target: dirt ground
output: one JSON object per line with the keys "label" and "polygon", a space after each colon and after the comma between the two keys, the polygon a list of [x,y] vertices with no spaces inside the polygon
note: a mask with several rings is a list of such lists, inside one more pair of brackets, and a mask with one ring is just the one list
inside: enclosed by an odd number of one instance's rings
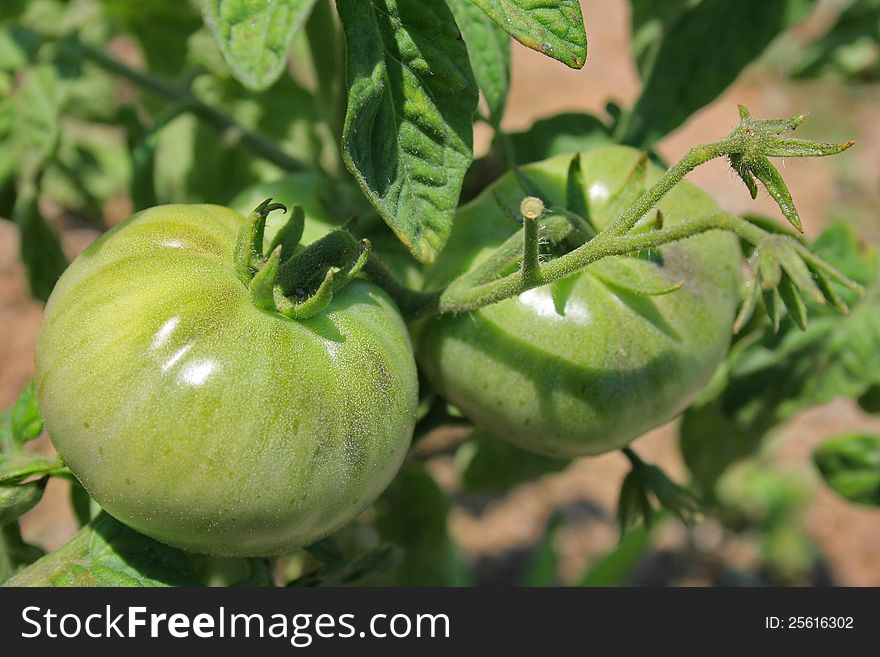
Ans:
{"label": "dirt ground", "polygon": [[[810,111],[811,119],[805,129],[828,140],[856,139],[858,145],[843,157],[786,162],[785,173],[809,234],[815,234],[828,219],[845,218],[857,224],[866,237],[880,244],[880,172],[880,88],[848,88],[823,82],[792,82],[785,80],[780,63],[833,15],[834,1],[825,1],[815,17],[773,46],[775,55],[747,70],[723,96],[658,145],[660,153],[669,161],[680,156],[692,145],[722,137],[737,120],[736,103],[747,105],[754,115],[772,117]],[[574,582],[593,558],[614,546],[619,535],[613,516],[619,484],[628,468],[624,456],[616,453],[574,462],[565,471],[519,487],[503,497],[483,504],[457,500],[450,518],[452,532],[466,559],[478,565],[478,581],[488,583],[514,580],[531,548],[539,541],[550,517],[561,510],[566,520],[556,539],[559,582]],[[586,69],[574,72],[516,45],[514,52],[512,88],[505,125],[510,130],[526,128],[534,119],[561,111],[588,111],[601,115],[609,99],[626,106],[635,98],[640,83],[628,54],[628,4],[623,0],[596,0],[582,2],[591,46]],[[818,484],[803,522],[822,556],[823,573],[805,584],[827,582],[842,585],[880,585],[880,512],[848,504]],[[670,522],[655,538],[653,566],[634,582],[701,585],[717,582],[717,562],[743,570],[757,568],[758,558],[753,541],[727,533],[709,520],[689,533]],[[8,406],[32,374],[34,349],[41,318],[41,306],[29,299],[17,253],[17,234],[12,223],[0,221],[0,407]],[[880,417],[869,417],[845,399],[795,417],[773,440],[770,452],[777,465],[816,479],[808,458],[814,445],[830,434],[861,429],[880,432]],[[23,519],[25,537],[52,549],[66,540],[75,529],[64,482],[51,483],[45,501]],[[714,195],[725,208],[735,212],[756,211],[779,216],[766,195],[753,202],[722,163],[713,163],[691,174],[690,179]],[[681,479],[685,473],[676,448],[674,425],[653,430],[634,444],[644,459],[662,465],[672,477]],[[429,461],[430,472],[455,496],[458,484],[451,456],[438,456]],[[63,234],[65,247],[72,256],[96,236],[92,231],[80,229]],[[477,133],[478,149],[486,146],[486,135]],[[51,449],[44,437],[40,449]]]}

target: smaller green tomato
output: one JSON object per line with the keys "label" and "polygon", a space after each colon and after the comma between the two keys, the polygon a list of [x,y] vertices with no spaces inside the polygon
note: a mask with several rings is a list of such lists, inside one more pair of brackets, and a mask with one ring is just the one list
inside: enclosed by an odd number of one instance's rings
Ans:
{"label": "smaller green tomato", "polygon": [[[727,351],[738,296],[740,253],[736,237],[717,231],[661,247],[653,258],[621,257],[602,261],[559,281],[468,313],[431,318],[420,326],[416,350],[429,382],[475,424],[525,449],[554,457],[593,455],[624,446],[633,439],[679,414],[707,383]],[[500,207],[517,208],[525,195],[514,174],[507,174],[458,211],[450,241],[426,274],[427,288],[440,288],[486,259],[493,250],[522,226]],[[580,155],[584,182],[582,191],[597,229],[603,229],[617,214],[608,206],[639,163],[640,152],[626,147],[604,147]],[[715,202],[694,186],[684,182],[675,186],[658,204],[666,226],[719,211]],[[565,207],[567,175],[571,154],[523,166],[523,171],[541,190],[546,205]],[[661,176],[658,167],[648,166],[647,185]],[[645,293],[641,290],[676,290],[663,294]]]}
{"label": "smaller green tomato", "polygon": [[353,280],[334,293],[331,304],[308,319],[297,320],[257,308],[234,266],[235,245],[246,218],[230,209],[208,205],[168,205],[139,212],[91,244],[62,275],[47,305],[37,351],[35,386],[47,430],[59,454],[95,500],[114,517],[153,538],[190,551],[222,555],[258,556],[278,554],[309,544],[341,527],[376,499],[397,473],[411,440],[417,403],[417,376],[409,336],[396,307],[383,290],[363,280]]}

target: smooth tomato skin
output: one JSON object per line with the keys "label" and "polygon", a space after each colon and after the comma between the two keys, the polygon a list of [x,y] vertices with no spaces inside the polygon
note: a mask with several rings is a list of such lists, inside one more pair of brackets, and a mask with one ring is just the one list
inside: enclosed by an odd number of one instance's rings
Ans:
{"label": "smooth tomato skin", "polygon": [[[467,314],[442,316],[424,323],[417,334],[417,356],[431,383],[475,424],[527,450],[561,458],[594,455],[617,448],[679,414],[706,384],[728,350],[740,279],[740,249],[734,236],[716,231],[660,248],[663,265],[645,259],[627,258],[625,263],[642,281],[668,285],[684,280],[682,289],[662,296],[642,296],[600,281],[589,268],[558,283],[556,302],[549,285]],[[518,229],[517,223],[501,212],[493,194],[498,194],[516,209],[524,193],[509,173],[460,210],[448,245],[426,275],[428,288],[440,287],[467,270]],[[581,164],[592,218],[602,227],[610,219],[602,214],[609,199],[623,184],[641,154],[632,148],[614,146],[583,153]],[[709,196],[688,183],[679,183],[659,204],[666,225],[719,211]],[[522,167],[527,175],[542,189],[547,203],[563,207],[569,154]],[[662,171],[651,165],[647,176],[650,184]]]}
{"label": "smooth tomato skin", "polygon": [[100,505],[119,520],[160,541],[196,552],[226,555],[273,555],[308,544],[344,525],[376,498],[397,473],[411,439],[417,402],[416,370],[407,330],[395,306],[380,288],[358,279],[340,290],[327,310],[304,322],[257,310],[233,270],[232,252],[243,217],[232,210],[210,205],[170,205],[139,212],[88,247],[62,276],[47,305],[36,357],[36,389],[48,432],[61,457]]}

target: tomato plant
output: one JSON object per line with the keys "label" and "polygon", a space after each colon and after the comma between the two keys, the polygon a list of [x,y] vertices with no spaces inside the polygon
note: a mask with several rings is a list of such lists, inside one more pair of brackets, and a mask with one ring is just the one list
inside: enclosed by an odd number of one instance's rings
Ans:
{"label": "tomato plant", "polygon": [[[655,3],[630,0],[630,53],[641,91],[625,106],[610,98],[603,116],[577,111],[541,117],[519,132],[508,127],[541,91],[541,81],[517,95],[511,67],[528,48],[574,70],[592,65],[586,49],[592,16],[573,0],[321,0],[153,2],[22,0],[0,8],[0,215],[14,222],[27,288],[42,314],[32,379],[0,421],[0,579],[14,585],[385,584],[449,585],[482,581],[478,565],[463,558],[447,516],[477,500],[505,500],[509,490],[547,476],[576,477],[572,461],[620,449],[630,469],[615,479],[620,544],[568,582],[590,585],[623,581],[653,543],[652,527],[676,518],[688,526],[708,516],[728,534],[757,529],[764,562],[781,582],[803,581],[816,553],[805,534],[806,479],[779,471],[767,456],[768,436],[801,411],[842,397],[876,413],[880,346],[876,252],[850,225],[831,223],[813,240],[804,235],[822,220],[811,203],[799,209],[777,161],[837,155],[849,149],[848,130],[835,116],[802,129],[807,114],[769,120],[730,105],[730,128],[713,125],[710,140],[676,152],[665,138],[721,95],[746,67],[811,12],[813,1]],[[870,78],[864,49],[845,47],[877,11],[857,0],[798,58],[780,46],[774,76]],[[876,506],[876,440],[857,427],[817,449],[811,464],[841,497]],[[45,556],[30,529],[50,480],[68,486],[79,532]],[[731,212],[730,194],[716,200],[685,178],[712,161],[726,164],[753,200],[763,193],[782,220]],[[531,585],[556,583],[557,540],[570,521],[555,510],[518,581]],[[638,437],[676,418],[677,446],[686,469],[676,481],[643,457]],[[84,235],[91,243],[80,253],[70,245]]]}

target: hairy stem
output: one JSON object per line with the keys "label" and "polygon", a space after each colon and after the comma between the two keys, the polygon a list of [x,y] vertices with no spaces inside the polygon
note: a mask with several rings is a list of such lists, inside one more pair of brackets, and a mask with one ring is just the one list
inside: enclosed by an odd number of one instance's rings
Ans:
{"label": "hairy stem", "polygon": [[766,235],[765,231],[734,215],[723,213],[690,220],[652,232],[627,235],[612,234],[610,228],[582,246],[540,267],[540,281],[528,283],[523,280],[522,273],[518,271],[496,280],[472,287],[466,287],[453,283],[441,293],[436,309],[438,314],[465,312],[515,296],[531,288],[563,278],[605,257],[624,255],[655,248],[709,231],[719,229],[732,232],[752,244],[756,244]]}
{"label": "hairy stem", "polygon": [[730,138],[724,140],[692,148],[684,157],[667,170],[661,178],[647,190],[617,219],[603,233],[621,235],[631,230],[643,216],[649,212],[661,199],[667,193],[691,171],[703,164],[715,158],[731,152],[734,140]]}

